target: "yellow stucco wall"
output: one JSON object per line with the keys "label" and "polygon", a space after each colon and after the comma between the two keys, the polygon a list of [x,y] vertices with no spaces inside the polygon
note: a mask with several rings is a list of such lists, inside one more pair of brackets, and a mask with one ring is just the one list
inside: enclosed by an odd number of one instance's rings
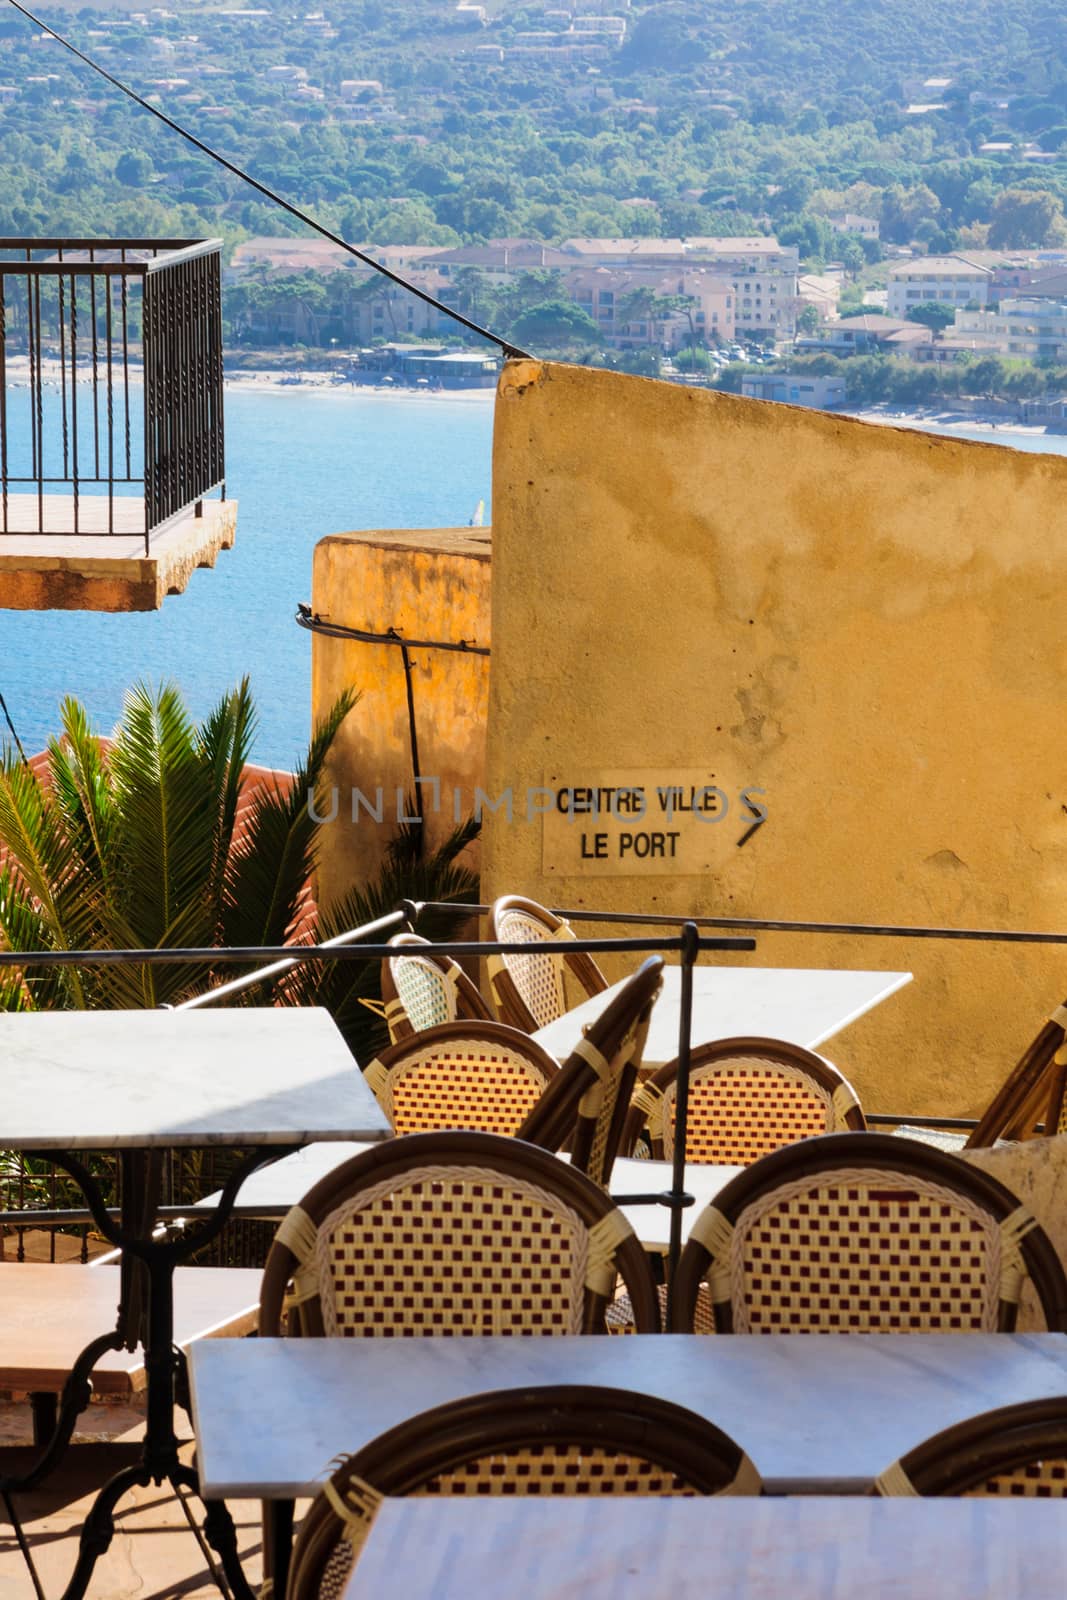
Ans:
{"label": "yellow stucco wall", "polygon": [[[412,792],[413,771],[403,653],[396,647],[314,634],[312,649],[312,710],[318,722],[345,686],[359,689],[361,700],[343,724],[332,753],[326,782],[338,792],[337,815],[321,834],[317,893],[328,904],[375,873],[389,838],[397,831],[398,801]],[[409,639],[489,645],[489,532],[488,528],[339,534],[320,540],[314,554],[312,610],[325,621],[372,633],[396,632]],[[482,781],[488,689],[488,657],[416,647],[410,651],[420,771],[424,779],[439,778],[439,794],[426,782],[422,787],[429,848],[439,843],[455,827],[455,789],[461,790],[461,816],[471,811],[474,784]],[[359,790],[383,816],[379,825],[359,800],[352,820],[352,790]]]}
{"label": "yellow stucco wall", "polygon": [[[522,892],[548,903],[827,921],[1055,929],[1067,926],[1067,758],[1061,733],[1067,683],[1067,461],[590,370],[518,361],[503,371],[495,425],[493,635],[487,789],[514,793],[514,817],[488,816],[483,836],[483,893]],[[980,1108],[1049,1009],[1067,994],[1067,958],[1054,948],[763,934],[752,961],[766,965],[878,967],[913,970],[917,981],[825,1048],[854,1079],[869,1108],[966,1114]],[[523,819],[527,790],[610,780],[633,773],[706,774],[734,808],[708,839],[697,871],[619,861],[572,871],[539,816]],[[761,788],[768,821],[743,845],[742,787]]]}

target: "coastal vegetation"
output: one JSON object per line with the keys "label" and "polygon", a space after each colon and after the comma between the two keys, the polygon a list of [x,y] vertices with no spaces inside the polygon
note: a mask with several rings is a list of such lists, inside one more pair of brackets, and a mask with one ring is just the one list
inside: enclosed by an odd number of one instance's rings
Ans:
{"label": "coastal vegetation", "polygon": [[[472,821],[460,826],[437,851],[424,853],[421,830],[413,825],[400,833],[375,881],[357,886],[338,904],[318,908],[310,894],[319,827],[307,798],[320,790],[324,767],[339,727],[357,699],[342,695],[313,736],[305,758],[292,777],[247,771],[257,721],[247,680],[225,695],[203,723],[194,723],[175,685],[135,686],[127,694],[119,724],[106,744],[93,733],[83,705],[69,697],[62,707],[62,737],[51,742],[43,771],[8,749],[0,760],[0,947],[17,952],[276,946],[324,941],[394,910],[403,898],[448,901],[476,899],[476,879],[459,858],[478,830]],[[144,1008],[177,1003],[251,968],[167,962],[11,969],[0,973],[0,1009]],[[327,1006],[360,1060],[384,1044],[384,1023],[363,1001],[379,996],[379,962],[350,960],[306,963],[245,991],[236,1003]],[[426,935],[443,938],[458,928],[459,914],[444,912],[426,918]]]}
{"label": "coastal vegetation", "polygon": [[[625,36],[569,38],[566,13],[518,0],[500,0],[462,15],[446,0],[324,0],[321,11],[291,16],[271,9],[219,10],[197,0],[176,0],[167,11],[137,12],[106,2],[94,8],[61,9],[62,24],[81,48],[258,177],[356,242],[450,244],[521,235],[555,242],[569,235],[666,236],[774,231],[814,263],[864,240],[834,238],[826,219],[838,209],[878,218],[884,241],[938,250],[982,243],[1039,245],[1061,239],[1067,186],[1064,36],[1056,0],[1023,0],[1007,14],[987,0],[930,7],[908,0],[888,12],[861,0],[842,10],[830,0],[757,0],[742,8],[710,9],[700,0],[639,0],[625,12]],[[164,128],[13,12],[0,18],[0,117],[4,154],[0,231],[7,235],[155,233],[160,236],[286,232],[298,225]]]}

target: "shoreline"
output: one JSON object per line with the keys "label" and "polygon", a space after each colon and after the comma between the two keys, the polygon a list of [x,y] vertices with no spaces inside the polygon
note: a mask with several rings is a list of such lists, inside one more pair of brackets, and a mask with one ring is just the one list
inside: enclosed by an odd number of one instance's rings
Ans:
{"label": "shoreline", "polygon": [[[461,401],[466,404],[483,404],[496,398],[496,386],[437,388],[398,381],[357,383],[322,370],[248,368],[224,372],[224,388],[227,393],[289,394],[297,390],[300,394],[371,397],[377,400],[419,399]],[[953,432],[971,430],[994,436],[1019,436],[1032,439],[1065,437],[1067,426],[1056,428],[1044,423],[1030,423],[986,413],[970,413],[935,405],[900,411],[885,402],[851,410],[832,408],[824,414],[844,416],[869,424],[921,431]],[[29,357],[16,355],[6,361],[10,388],[29,388]],[[45,386],[58,387],[63,376],[60,361],[50,358],[39,364]],[[143,380],[143,367],[130,365],[130,384],[139,388]]]}
{"label": "shoreline", "polygon": [[[250,369],[224,371],[224,390],[228,393],[294,393],[343,396],[364,395],[379,399],[412,398],[445,399],[478,402],[495,397],[496,385],[431,389],[428,385],[402,383],[393,378],[388,382],[353,383],[347,379],[338,380],[329,372],[292,369]],[[28,356],[12,356],[6,362],[8,385],[12,389],[29,388],[30,365]],[[40,373],[45,387],[59,387],[64,375],[62,365],[57,359],[49,358],[40,362]],[[143,366],[131,363],[129,369],[130,387],[143,387]],[[121,373],[112,381],[116,394],[122,388]],[[78,388],[89,388],[91,380],[80,375]],[[71,382],[68,366],[65,382]]]}
{"label": "shoreline", "polygon": [[830,412],[875,425],[903,428],[915,431],[943,431],[950,433],[957,429],[979,431],[993,435],[1016,435],[1030,438],[1063,437],[1063,431],[1051,428],[1045,423],[1030,423],[993,416],[988,413],[963,413],[947,407],[925,407],[914,410],[896,410],[885,404],[848,411]]}

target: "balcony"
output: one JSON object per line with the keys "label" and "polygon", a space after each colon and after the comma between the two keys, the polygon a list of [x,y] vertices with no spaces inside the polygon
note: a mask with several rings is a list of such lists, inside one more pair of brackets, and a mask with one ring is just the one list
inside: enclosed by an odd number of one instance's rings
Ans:
{"label": "balcony", "polygon": [[219,241],[0,240],[0,606],[11,609],[145,610],[158,608],[166,594],[182,592],[196,567],[214,564],[218,551],[233,544],[237,505],[225,499]]}

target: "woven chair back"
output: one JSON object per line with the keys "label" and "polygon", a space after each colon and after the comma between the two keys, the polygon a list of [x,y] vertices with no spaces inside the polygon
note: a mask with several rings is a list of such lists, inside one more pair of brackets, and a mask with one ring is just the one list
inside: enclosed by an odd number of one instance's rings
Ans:
{"label": "woven chair back", "polygon": [[659,1314],[646,1257],[625,1217],[595,1184],[551,1155],[519,1141],[485,1133],[451,1132],[412,1135],[376,1145],[328,1174],[282,1222],[268,1257],[261,1291],[260,1334],[276,1335],[287,1317],[287,1332],[298,1335],[383,1336],[499,1334],[570,1334],[604,1332],[606,1307],[620,1276],[633,1301],[640,1331],[658,1331]]}
{"label": "woven chair back", "polygon": [[[538,903],[516,896],[499,897],[490,910],[488,922],[489,941],[514,943],[559,942],[561,951],[542,951],[488,957],[487,965],[493,1001],[501,1021],[530,1032],[546,1026],[582,1000],[603,992],[609,984],[591,956],[582,952],[568,951],[565,946],[575,938],[568,922]],[[573,978],[578,992],[573,999],[567,993],[567,977]]]}
{"label": "woven chair back", "polygon": [[289,1588],[290,1600],[339,1600],[382,1499],[401,1495],[616,1496],[701,1496],[761,1493],[759,1474],[737,1444],[708,1421],[679,1406],[645,1395],[581,1385],[486,1393],[435,1408],[389,1431],[341,1464],[311,1507],[297,1539]]}
{"label": "woven chair back", "polygon": [[1067,1498],[1067,1396],[1017,1403],[968,1419],[935,1435],[914,1448],[878,1477],[872,1493],[887,1496],[914,1495],[929,1496]]}
{"label": "woven chair back", "polygon": [[1031,1279],[1050,1331],[1067,1328],[1067,1281],[1050,1241],[1031,1215],[1004,1186],[969,1164],[920,1143],[872,1133],[842,1133],[806,1140],[765,1157],[734,1179],[695,1222],[679,1263],[674,1289],[674,1331],[691,1331],[701,1284],[708,1283],[717,1333],[1011,1331],[1025,1276]]}
{"label": "woven chair back", "polygon": [[990,1147],[1000,1139],[1021,1140],[1033,1137],[1036,1125],[1042,1122],[1046,1136],[1067,1132],[1067,1116],[1064,1103],[1067,1084],[1067,1005],[1067,1000],[1054,1010],[1014,1067],[967,1140],[966,1149]]}
{"label": "woven chair back", "polygon": [[652,1009],[662,987],[663,959],[657,955],[647,958],[589,1028],[518,1132],[520,1138],[546,1149],[557,1150],[569,1143],[572,1164],[605,1189],[622,1139],[630,1101],[644,1049]]}
{"label": "woven chair back", "polygon": [[527,1034],[493,1021],[453,1021],[419,1031],[383,1051],[365,1070],[365,1076],[397,1135],[463,1128],[514,1135],[560,1071],[556,1060]]}
{"label": "woven chair back", "polygon": [[[847,1129],[864,1130],[866,1123],[852,1087],[831,1063],[815,1053],[784,1041],[755,1037],[737,1037],[702,1045],[692,1050],[687,1115],[686,1161],[743,1166],[801,1139]],[[622,1143],[630,1151],[646,1132],[652,1154],[659,1159],[673,1159],[678,1063],[676,1059],[666,1064],[635,1091]]]}
{"label": "woven chair back", "polygon": [[492,1013],[476,987],[453,958],[436,954],[432,945],[417,935],[406,933],[396,936],[388,942],[402,952],[382,962],[381,981],[383,1009],[391,1040],[394,1044],[424,1029],[459,1019],[492,1021]]}

